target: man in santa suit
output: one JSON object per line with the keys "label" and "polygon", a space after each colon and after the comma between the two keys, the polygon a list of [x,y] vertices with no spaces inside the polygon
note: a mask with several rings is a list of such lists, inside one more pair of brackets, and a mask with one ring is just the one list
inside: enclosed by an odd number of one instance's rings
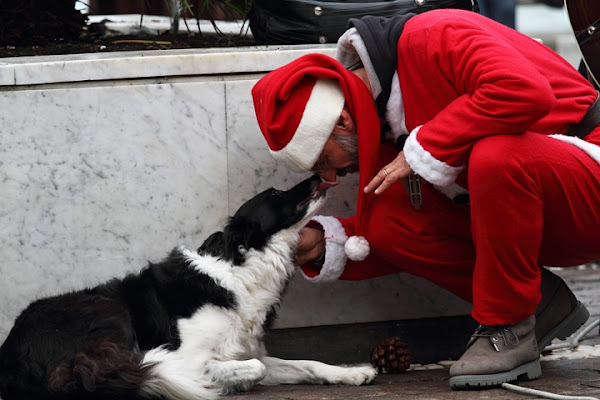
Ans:
{"label": "man in santa suit", "polygon": [[541,375],[539,353],[555,338],[565,338],[579,328],[590,315],[561,279],[543,266],[567,267],[600,260],[600,114],[597,92],[573,67],[547,47],[511,29],[475,13],[458,10],[439,10],[394,18],[367,17],[350,21],[350,29],[339,39],[336,60],[320,54],[307,55],[264,76],[252,90],[257,120],[273,156],[295,172],[315,172],[332,185],[347,172],[360,172],[356,215],[349,218],[319,216],[301,233],[297,261],[307,279],[318,281],[341,279],[358,280],[404,271],[425,278],[473,303],[472,317],[480,323],[463,356],[450,369],[451,388],[485,387],[526,377],[533,380]]}

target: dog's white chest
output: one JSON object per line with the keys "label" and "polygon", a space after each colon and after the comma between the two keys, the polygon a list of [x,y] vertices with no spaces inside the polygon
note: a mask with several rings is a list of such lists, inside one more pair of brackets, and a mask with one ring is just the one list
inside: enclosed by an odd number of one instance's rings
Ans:
{"label": "dog's white chest", "polygon": [[260,350],[260,339],[262,335],[262,327],[248,322],[235,311],[212,305],[206,305],[197,311],[191,318],[178,320],[178,326],[181,342],[181,351],[199,353],[206,352],[209,358],[226,359],[242,359],[256,357]]}

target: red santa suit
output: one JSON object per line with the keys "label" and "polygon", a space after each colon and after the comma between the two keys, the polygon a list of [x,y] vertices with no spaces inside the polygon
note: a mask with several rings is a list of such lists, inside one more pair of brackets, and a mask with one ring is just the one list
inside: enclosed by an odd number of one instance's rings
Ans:
{"label": "red santa suit", "polygon": [[[572,266],[600,259],[600,130],[598,126],[583,139],[564,135],[568,128],[581,120],[599,95],[575,69],[547,47],[507,27],[473,13],[457,10],[435,10],[403,20],[396,49],[393,75],[381,73],[381,62],[372,43],[381,46],[386,42],[365,37],[378,30],[375,25],[362,26],[360,20],[339,40],[337,57],[347,69],[365,67],[380,117],[388,123],[394,138],[408,134],[403,152],[411,168],[422,177],[422,208],[416,211],[402,185],[396,183],[380,195],[358,193],[356,215],[350,218],[315,217],[325,230],[326,260],[321,269],[308,265],[301,267],[306,278],[317,281],[337,279],[360,280],[402,271],[421,276],[473,303],[472,316],[483,325],[513,324],[532,315],[540,299],[540,266]],[[393,160],[399,150],[379,138],[379,127],[359,90],[342,89],[356,122],[359,145],[360,187],[365,187],[377,171]],[[470,204],[459,204],[452,200],[468,192]],[[353,81],[333,63],[343,82]],[[269,129],[256,111],[262,132]],[[365,243],[356,237],[365,238],[371,250],[366,254]],[[304,161],[312,166],[316,157]]]}

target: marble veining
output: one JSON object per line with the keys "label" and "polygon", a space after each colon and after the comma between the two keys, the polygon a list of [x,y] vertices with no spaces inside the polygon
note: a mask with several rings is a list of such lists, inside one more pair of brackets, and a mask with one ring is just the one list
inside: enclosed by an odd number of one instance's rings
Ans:
{"label": "marble veining", "polygon": [[[35,90],[0,92],[0,125],[2,129],[0,152],[0,180],[2,187],[0,198],[0,249],[2,253],[0,302],[3,331],[25,304],[36,297],[87,285],[140,268],[149,260],[161,259],[174,245],[196,246],[224,221],[230,209],[216,194],[227,195],[227,154],[225,138],[223,82],[188,83],[39,91]],[[24,115],[24,110],[35,110],[35,115]]]}
{"label": "marble veining", "polygon": [[[4,339],[19,312],[36,298],[92,285],[143,267],[149,261],[159,260],[178,244],[196,249],[209,234],[221,227],[232,211],[254,194],[272,186],[287,189],[306,176],[288,171],[272,159],[261,136],[252,107],[250,89],[266,67],[252,64],[266,58],[258,52],[245,51],[244,62],[239,54],[218,53],[231,66],[238,63],[244,71],[239,74],[204,74],[210,65],[197,65],[200,59],[177,52],[156,55],[132,54],[69,57],[61,62],[59,57],[22,60],[0,59],[0,84],[4,84],[10,67],[20,82],[0,87],[0,296],[0,340]],[[310,284],[297,274],[283,300],[276,327],[293,327],[465,314],[469,305],[417,278],[401,275],[360,282],[339,282],[323,285]],[[323,214],[352,215],[358,177],[348,176],[332,192]],[[275,51],[270,52],[268,66],[279,66],[290,59],[290,53]],[[306,48],[293,50],[294,56],[310,51]],[[115,77],[108,81],[95,81],[110,75]],[[63,75],[55,74],[62,62]],[[73,74],[73,82],[66,81],[68,73]],[[152,78],[156,73],[172,75]],[[139,75],[146,79],[128,79]]]}

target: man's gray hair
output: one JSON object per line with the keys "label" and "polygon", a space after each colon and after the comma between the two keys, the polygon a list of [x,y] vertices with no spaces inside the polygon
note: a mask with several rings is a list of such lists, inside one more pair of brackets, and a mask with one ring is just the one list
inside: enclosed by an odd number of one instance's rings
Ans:
{"label": "man's gray hair", "polygon": [[333,133],[332,138],[342,146],[343,150],[344,150],[350,155],[353,164],[358,165],[358,146],[357,135],[353,133],[354,134],[348,135],[342,135]]}

